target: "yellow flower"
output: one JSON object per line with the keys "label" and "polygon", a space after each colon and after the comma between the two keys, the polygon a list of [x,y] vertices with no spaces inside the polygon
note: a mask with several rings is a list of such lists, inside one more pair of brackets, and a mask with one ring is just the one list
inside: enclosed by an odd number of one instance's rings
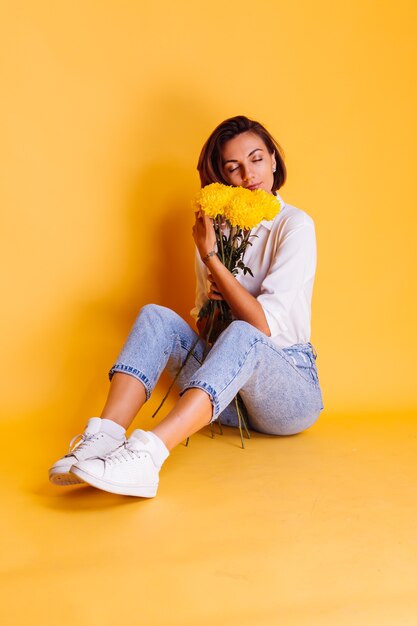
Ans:
{"label": "yellow flower", "polygon": [[212,183],[202,188],[195,197],[194,204],[196,210],[201,209],[209,217],[214,219],[217,215],[223,215],[225,208],[229,202],[233,193],[234,193],[235,188],[224,185],[220,183]]}
{"label": "yellow flower", "polygon": [[240,187],[231,187],[218,183],[213,183],[201,189],[194,200],[194,206],[197,210],[201,208],[208,217],[214,218],[218,215],[224,216],[231,226],[238,227],[245,229],[251,229],[265,219],[270,220],[274,218],[280,209],[279,202],[275,196],[259,189],[253,191]]}

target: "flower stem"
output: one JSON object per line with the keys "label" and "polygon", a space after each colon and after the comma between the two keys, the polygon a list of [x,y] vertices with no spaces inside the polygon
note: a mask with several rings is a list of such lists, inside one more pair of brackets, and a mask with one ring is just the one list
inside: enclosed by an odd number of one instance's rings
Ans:
{"label": "flower stem", "polygon": [[220,435],[223,435],[223,431],[221,422],[220,417],[220,415],[217,420]]}
{"label": "flower stem", "polygon": [[215,228],[217,243],[218,245],[220,242],[221,258],[223,265],[225,264],[225,259],[223,243],[223,234],[221,228],[221,216],[217,215],[215,222],[217,226],[217,228]]}
{"label": "flower stem", "polygon": [[172,381],[168,389],[154,413],[152,414],[152,418],[155,417],[162,407],[183,369],[188,361],[191,355],[194,351],[200,339],[200,336],[198,336],[195,342],[190,349],[187,354],[185,359]]}
{"label": "flower stem", "polygon": [[237,394],[238,402],[242,406],[240,406],[242,417],[243,425],[245,429],[248,438],[250,439],[250,433],[247,426],[245,414],[246,410],[243,401],[239,393]]}
{"label": "flower stem", "polygon": [[235,227],[231,227],[230,230],[229,236],[230,246],[230,250],[229,259],[226,267],[230,270],[231,270],[231,266],[233,257],[233,248],[234,250],[233,243],[233,238],[235,233],[234,228]]}
{"label": "flower stem", "polygon": [[[208,351],[210,338],[213,330],[216,310],[220,304],[215,301],[212,301],[213,305],[213,309],[210,318],[210,324],[209,329],[206,335],[206,344],[203,353],[202,358],[202,362],[204,361],[207,355]],[[206,326],[208,322],[208,318],[206,324]]]}
{"label": "flower stem", "polygon": [[241,438],[242,448],[244,449],[243,433],[242,424],[247,435],[247,438],[250,438],[250,435],[243,412],[240,406],[240,402],[243,404],[241,397],[237,394],[234,399],[237,413],[238,417],[238,424]]}
{"label": "flower stem", "polygon": [[242,427],[242,418],[240,410],[238,403],[237,396],[235,396],[235,404],[237,412],[238,418],[238,424],[241,440],[242,449],[244,449],[245,446],[244,445]]}

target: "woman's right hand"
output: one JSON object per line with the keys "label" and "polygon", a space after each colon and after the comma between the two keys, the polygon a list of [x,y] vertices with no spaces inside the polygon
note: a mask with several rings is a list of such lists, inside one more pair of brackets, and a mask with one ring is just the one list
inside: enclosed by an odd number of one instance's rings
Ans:
{"label": "woman's right hand", "polygon": [[208,254],[214,250],[216,242],[216,238],[213,226],[213,220],[207,217],[202,210],[195,212],[195,223],[192,229],[192,234],[200,255],[200,259],[204,259]]}

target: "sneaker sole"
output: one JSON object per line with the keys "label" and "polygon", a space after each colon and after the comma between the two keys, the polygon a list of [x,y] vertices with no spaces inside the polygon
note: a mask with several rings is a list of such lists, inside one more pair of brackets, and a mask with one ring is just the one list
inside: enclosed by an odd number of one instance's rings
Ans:
{"label": "sneaker sole", "polygon": [[78,477],[68,472],[55,472],[49,471],[49,478],[50,482],[57,486],[69,486],[77,484],[83,484],[85,481]]}
{"label": "sneaker sole", "polygon": [[123,495],[148,498],[155,497],[158,488],[158,484],[154,485],[139,486],[123,485],[107,481],[93,475],[80,468],[72,467],[70,471],[76,477],[92,486],[107,492],[119,495]]}

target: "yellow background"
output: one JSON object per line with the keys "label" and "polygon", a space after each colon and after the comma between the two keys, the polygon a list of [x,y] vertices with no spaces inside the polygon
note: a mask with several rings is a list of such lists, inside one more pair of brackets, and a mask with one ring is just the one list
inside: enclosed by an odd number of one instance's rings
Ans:
{"label": "yellow background", "polygon": [[1,309],[2,351],[2,407],[8,420],[42,410],[58,412],[62,419],[96,412],[107,387],[106,374],[140,305],[152,301],[170,306],[187,316],[194,297],[190,198],[199,186],[195,165],[202,144],[216,124],[230,115],[244,114],[263,121],[284,147],[289,179],[281,191],[285,200],[307,211],[315,219],[318,243],[318,267],[314,297],[312,342],[316,347],[326,409],[336,412],[409,408],[415,406],[416,299],[415,295],[416,157],[415,9],[413,2],[355,2],[346,4],[320,1],[240,3],[136,2],[40,2],[10,2],[2,21],[1,175],[3,302]]}
{"label": "yellow background", "polygon": [[[32,590],[31,598],[39,624],[47,601],[32,586],[40,571],[54,571],[54,559],[36,537],[36,530],[65,548],[61,554],[70,572],[63,605],[76,611],[74,594],[107,587],[100,578],[101,559],[121,559],[115,545],[106,543],[114,531],[128,555],[118,498],[62,500],[43,487],[47,467],[64,452],[63,443],[99,411],[108,388],[107,373],[140,306],[152,301],[172,307],[185,317],[194,302],[191,198],[199,186],[196,162],[202,144],[215,126],[226,117],[242,113],[263,122],[284,148],[289,180],[281,191],[283,199],[303,209],[315,219],[319,259],[313,300],[313,339],[326,409],[312,437],[282,442],[282,471],[291,467],[300,478],[304,460],[323,456],[355,432],[355,443],[315,468],[328,486],[328,475],[334,478],[334,492],[323,499],[322,516],[312,534],[305,533],[298,500],[288,498],[278,523],[290,522],[289,551],[281,573],[290,608],[306,554],[318,561],[337,554],[322,583],[341,582],[333,603],[342,613],[329,614],[329,624],[372,623],[371,613],[362,613],[363,621],[344,621],[341,598],[364,598],[379,570],[376,553],[409,516],[406,488],[395,504],[390,527],[350,581],[361,581],[361,572],[374,562],[359,595],[337,577],[339,563],[349,569],[350,540],[385,517],[384,492],[365,520],[359,516],[381,485],[392,424],[408,414],[410,420],[416,401],[416,4],[410,0],[209,1],[65,1],[4,2],[0,21],[1,70],[0,133],[2,306],[1,307],[1,407],[6,450],[1,461],[9,488],[19,494],[6,553],[17,578],[6,577],[11,586],[22,576]],[[224,506],[215,519],[196,478],[191,495],[203,513],[204,548],[209,554],[220,537],[212,529],[251,519],[251,512],[239,510],[248,495],[255,501],[265,483],[230,482],[221,486],[212,470],[212,498],[220,493],[240,517]],[[204,592],[212,598],[230,588],[233,608],[249,597],[244,578],[250,576],[248,562],[229,574],[225,564],[218,566],[220,579],[205,573],[194,604],[176,588],[184,607],[195,611],[180,624],[206,623],[199,613]],[[127,524],[129,542],[138,530],[152,533],[149,546],[168,530],[162,526],[173,515],[170,506],[190,509],[189,494],[177,495],[178,475],[167,470],[165,499],[152,501],[139,521],[137,511]],[[333,477],[341,458],[366,464],[345,473],[357,477],[354,494],[363,477],[362,468],[374,471],[375,489],[363,492],[347,518],[338,498],[340,483],[345,499],[350,486]],[[161,552],[173,566],[183,559],[182,572],[192,577],[191,549],[185,538],[177,553],[165,537]],[[367,445],[357,446],[365,413],[369,440],[377,433],[384,413],[387,439],[374,445],[380,446],[377,464]],[[80,589],[77,563],[85,563],[85,553],[73,557],[74,543],[96,537],[97,546],[83,570],[86,577]],[[38,580],[55,597],[51,623],[63,623],[57,599],[63,593],[57,577],[52,574]],[[258,539],[254,565],[277,576],[268,548]],[[233,537],[219,552],[238,563],[248,539]],[[203,519],[195,512],[173,526],[180,537],[181,529],[190,536]],[[320,522],[345,528],[322,550]],[[404,456],[398,443],[394,465],[401,485],[400,458],[409,460],[403,476],[411,476],[412,448]],[[223,623],[276,624],[272,608],[271,620],[247,613],[247,622],[231,616]],[[403,555],[384,553],[395,580],[389,589],[397,594],[397,569]],[[255,521],[275,519],[267,491],[258,504],[263,512]],[[131,597],[142,547],[128,565]],[[205,474],[195,456],[190,466],[183,460],[184,476]],[[158,595],[159,572],[154,570],[146,591]],[[314,607],[330,610],[324,591],[315,596]],[[384,620],[390,605],[382,606],[377,624],[416,622]],[[395,435],[404,442],[413,429],[413,419]],[[34,499],[50,510],[48,521],[34,508]],[[256,463],[245,467],[244,480],[250,482]],[[250,442],[263,459],[262,439]],[[316,579],[316,569],[303,570],[305,580]],[[193,438],[203,457],[206,439]],[[232,462],[225,447],[222,463]],[[64,527],[64,541],[53,534]],[[356,550],[366,554],[367,539]]]}

